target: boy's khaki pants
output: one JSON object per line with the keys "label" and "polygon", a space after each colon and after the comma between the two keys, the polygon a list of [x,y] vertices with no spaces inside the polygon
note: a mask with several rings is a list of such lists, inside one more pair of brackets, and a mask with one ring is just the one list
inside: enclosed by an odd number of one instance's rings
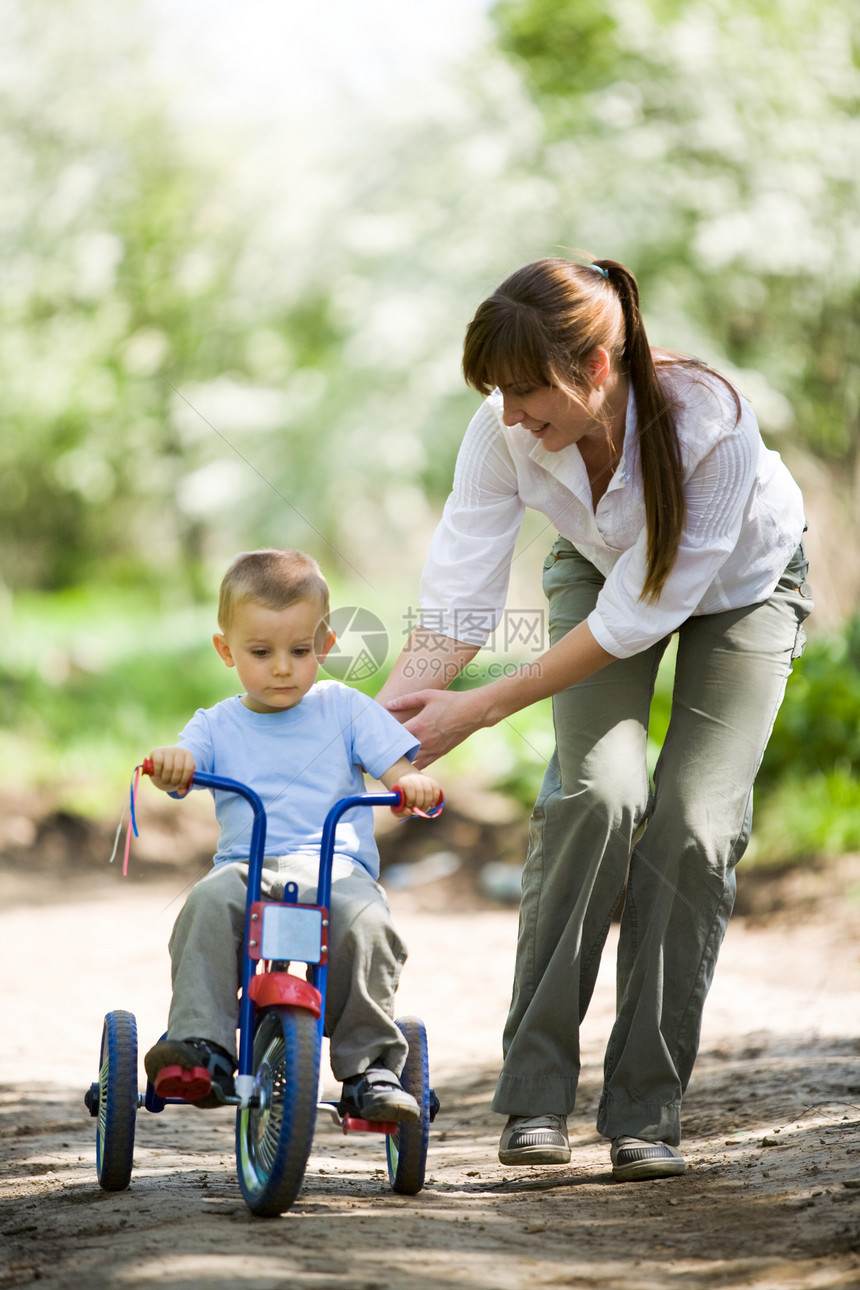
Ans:
{"label": "boy's khaki pants", "polygon": [[[340,1081],[362,1072],[377,1057],[399,1076],[407,1056],[407,1044],[393,1020],[395,992],[407,950],[393,925],[384,890],[364,869],[337,855],[333,862],[325,1023],[333,1074]],[[168,1037],[178,1039],[201,1038],[217,1043],[235,1057],[238,1005],[247,893],[248,864],[232,863],[218,866],[192,889],[177,919],[170,939],[173,991],[168,1023]],[[289,856],[265,860],[262,883],[263,898],[281,899],[286,881],[297,882],[299,902],[316,903],[318,864],[316,857]]]}
{"label": "boy's khaki pants", "polygon": [[[580,1067],[579,1027],[590,1001],[609,924],[625,889],[617,962],[617,1015],[605,1056],[605,1081],[597,1119],[598,1131],[610,1138],[625,1135],[673,1144],[680,1142],[680,1106],[697,1055],[703,1006],[735,897],[735,867],[749,840],[753,785],[792,666],[803,647],[803,622],[812,607],[801,547],[769,600],[758,605],[688,620],[679,630],[671,720],[650,788],[646,762],[647,728],[656,674],[667,640],[632,658],[618,661],[553,698],[556,747],[533,813],[523,889],[512,1004],[503,1039],[505,1056],[493,1109],[507,1115],[567,1114],[573,1111]],[[589,615],[604,582],[601,574],[566,541],[559,538],[543,568],[552,643]]]}

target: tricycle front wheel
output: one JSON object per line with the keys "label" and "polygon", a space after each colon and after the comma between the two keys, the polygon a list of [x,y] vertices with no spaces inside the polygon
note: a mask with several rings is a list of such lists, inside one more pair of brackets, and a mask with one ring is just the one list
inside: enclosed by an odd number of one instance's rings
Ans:
{"label": "tricycle front wheel", "polygon": [[237,1115],[236,1146],[239,1183],[248,1207],[259,1216],[275,1216],[287,1211],[299,1194],[311,1148],[315,1124],[319,1082],[319,1037],[317,1020],[303,1008],[271,1007],[258,1012],[253,1046],[254,1104],[240,1109]]}

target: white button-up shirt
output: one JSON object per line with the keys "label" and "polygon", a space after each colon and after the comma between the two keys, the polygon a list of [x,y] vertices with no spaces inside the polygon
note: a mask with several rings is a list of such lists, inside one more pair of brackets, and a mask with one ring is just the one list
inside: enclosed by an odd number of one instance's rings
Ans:
{"label": "white button-up shirt", "polygon": [[526,506],[541,512],[607,579],[587,623],[599,645],[618,658],[633,656],[674,631],[689,617],[760,603],[768,598],[801,539],[805,524],[800,491],[778,454],[764,446],[753,410],[740,395],[740,416],[730,389],[706,372],[680,367],[662,368],[660,379],[673,408],[681,453],[686,501],[686,518],[675,563],[656,602],[641,597],[647,566],[646,518],[638,451],[639,430],[632,388],[628,404],[623,454],[606,492],[594,508],[588,474],[577,445],[550,453],[521,425],[509,427],[502,422],[502,397],[497,390],[486,399],[469,425],[458,456],[452,490],[432,540],[421,581],[420,599],[425,625],[451,638],[481,646],[502,617],[514,548]]}

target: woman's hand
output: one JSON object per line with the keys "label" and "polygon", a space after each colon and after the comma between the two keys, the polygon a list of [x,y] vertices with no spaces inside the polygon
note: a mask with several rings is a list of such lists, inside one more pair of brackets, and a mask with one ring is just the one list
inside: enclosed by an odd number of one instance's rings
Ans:
{"label": "woman's hand", "polygon": [[[418,665],[406,649],[377,699],[421,741],[421,748],[414,764],[417,769],[422,769],[466,739],[479,728],[490,726],[533,704],[585,679],[616,660],[598,644],[586,622],[581,622],[540,657],[497,680],[469,691],[454,691],[432,688],[408,691],[407,667],[410,671]],[[448,642],[453,650],[457,674],[478,649]],[[414,657],[435,659],[430,675],[439,676],[437,652],[427,647],[424,654],[419,653]],[[447,638],[433,638],[443,643]]]}
{"label": "woman's hand", "polygon": [[493,715],[484,687],[470,691],[443,691],[428,689],[402,695],[386,704],[387,709],[397,716],[422,745],[413,764],[419,770],[424,768],[462,742],[478,729],[495,723],[502,714]]}

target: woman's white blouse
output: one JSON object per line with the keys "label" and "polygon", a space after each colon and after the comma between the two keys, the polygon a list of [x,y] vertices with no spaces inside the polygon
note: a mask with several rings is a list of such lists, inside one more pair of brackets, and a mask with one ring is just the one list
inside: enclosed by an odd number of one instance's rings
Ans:
{"label": "woman's white blouse", "polygon": [[484,401],[469,425],[458,456],[452,490],[432,540],[421,581],[422,622],[432,630],[473,645],[483,645],[503,614],[514,548],[525,508],[537,510],[606,577],[588,624],[599,645],[618,658],[633,656],[674,631],[689,617],[760,603],[769,597],[805,530],[801,492],[777,452],[765,448],[752,407],[740,396],[740,418],[730,389],[709,374],[676,366],[662,372],[660,380],[674,410],[682,458],[686,498],[686,518],[677,558],[657,602],[641,599],[647,564],[646,523],[638,449],[639,438],[649,427],[639,427],[632,390],[628,405],[623,454],[608,488],[595,510],[586,468],[577,446],[550,453],[523,426],[505,427],[502,418],[502,398],[497,390]]}

